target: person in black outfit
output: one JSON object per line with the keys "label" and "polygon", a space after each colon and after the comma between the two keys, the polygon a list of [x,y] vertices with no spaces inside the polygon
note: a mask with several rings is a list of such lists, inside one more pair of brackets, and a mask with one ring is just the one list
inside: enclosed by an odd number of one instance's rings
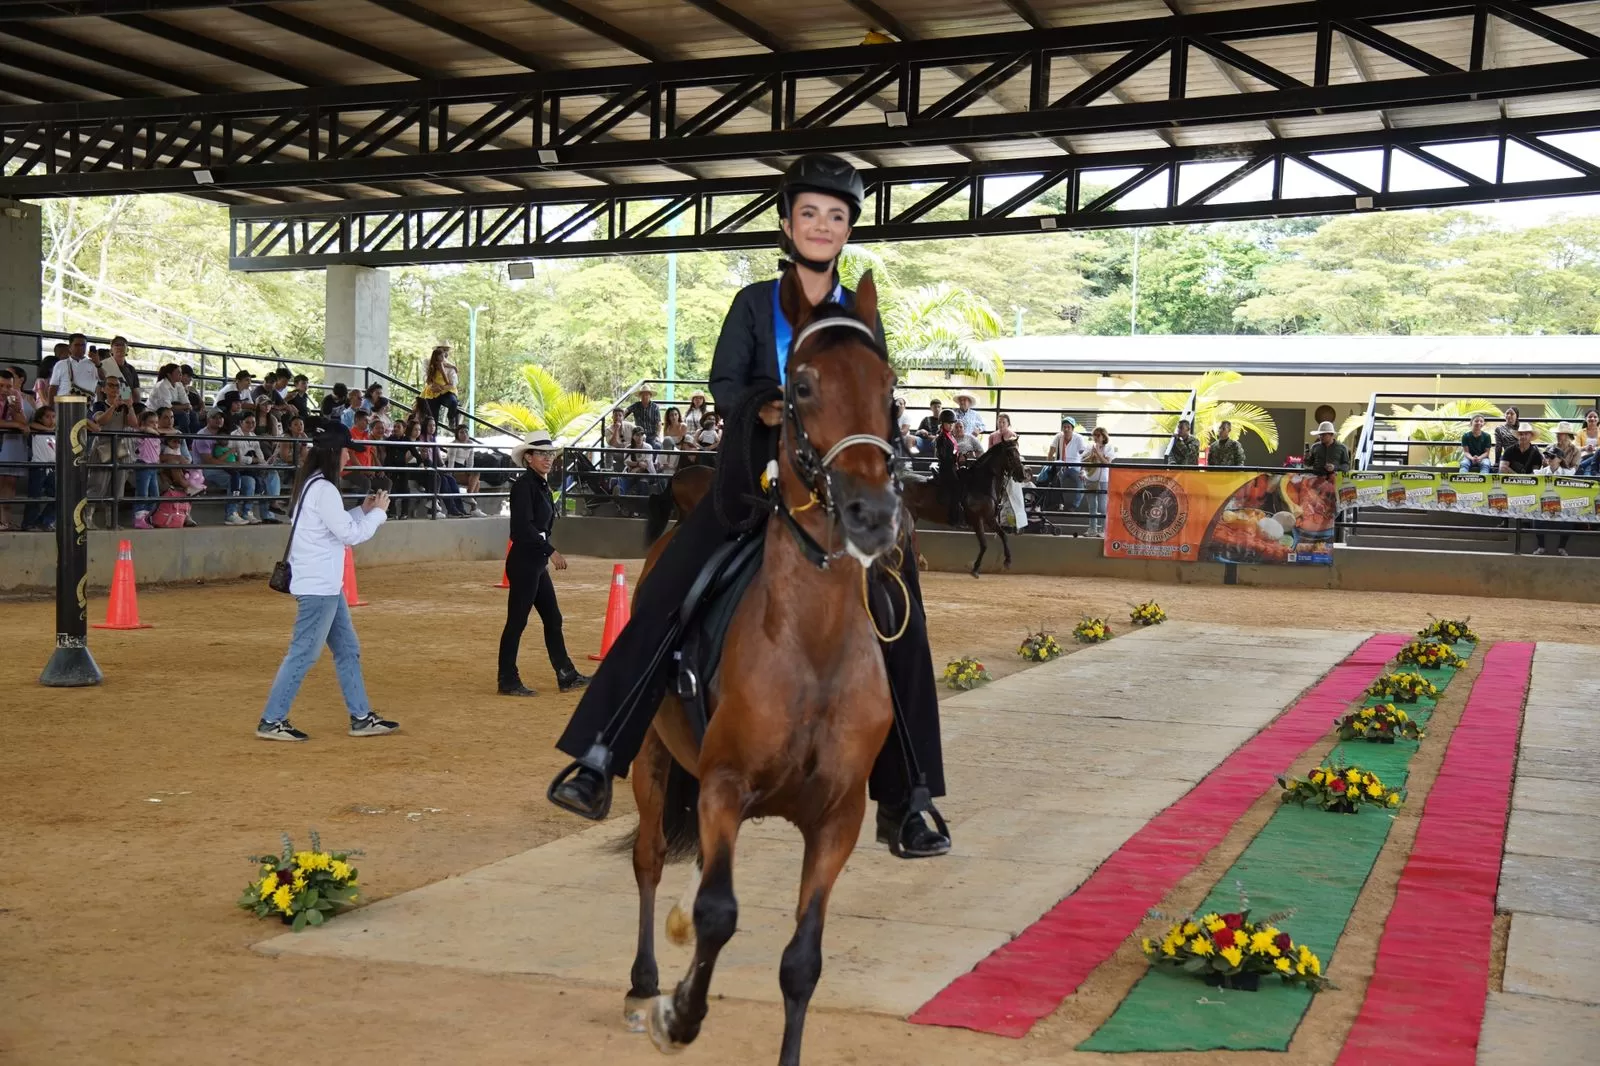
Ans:
{"label": "person in black outfit", "polygon": [[[715,351],[709,385],[728,429],[717,463],[717,485],[681,523],[649,574],[639,583],[631,619],[616,639],[557,746],[577,760],[552,785],[548,797],[560,807],[598,821],[609,812],[613,776],[626,776],[667,688],[666,670],[648,666],[666,661],[675,618],[703,566],[735,530],[757,527],[769,514],[755,481],[777,450],[782,412],[781,391],[793,332],[777,303],[777,280],[748,285],[734,298]],[[861,209],[864,192],[860,177],[843,159],[816,155],[799,158],[786,174],[778,197],[788,269],[796,270],[810,301],[852,306],[855,296],[838,282],[835,261]],[[902,554],[901,574],[909,593],[909,618],[901,639],[883,646],[891,693],[931,797],[945,794],[937,696],[914,551]],[[951,841],[921,816],[908,817],[914,784],[896,729],[892,729],[869,778],[869,793],[878,803],[878,839],[899,856],[910,858],[943,855]],[[881,610],[883,601],[899,608],[899,587],[873,596],[880,631],[894,631],[899,621]],[[886,407],[884,434],[892,432]]]}
{"label": "person in black outfit", "polygon": [[936,474],[941,493],[946,503],[948,524],[955,528],[962,525],[957,447],[952,428],[957,421],[955,411],[946,409],[940,413],[937,434],[934,439],[937,466]]}
{"label": "person in black outfit", "polygon": [[1540,472],[1545,463],[1544,453],[1533,443],[1534,428],[1530,423],[1516,427],[1516,444],[1503,450],[1498,470],[1504,474],[1534,474]]}
{"label": "person in black outfit", "polygon": [[524,471],[513,483],[509,495],[511,548],[504,565],[509,583],[507,619],[499,644],[498,669],[498,692],[503,695],[529,697],[537,694],[522,683],[517,663],[519,645],[531,609],[537,611],[543,624],[546,648],[561,692],[582,688],[589,680],[578,673],[567,651],[562,630],[562,620],[550,569],[565,570],[568,564],[549,539],[557,511],[547,480],[554,462],[554,446],[547,434],[537,433],[511,450],[513,462]]}

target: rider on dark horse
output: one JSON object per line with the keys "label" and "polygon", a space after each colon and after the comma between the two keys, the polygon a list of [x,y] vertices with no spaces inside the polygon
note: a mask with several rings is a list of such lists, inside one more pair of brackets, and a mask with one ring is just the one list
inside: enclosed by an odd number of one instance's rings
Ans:
{"label": "rider on dark horse", "polygon": [[949,513],[949,525],[959,527],[962,523],[962,496],[959,474],[959,452],[952,428],[956,421],[955,411],[945,409],[939,415],[939,431],[935,438],[935,448],[937,467],[936,476]]}
{"label": "rider on dark horse", "polygon": [[[684,518],[648,576],[639,583],[630,621],[617,637],[556,746],[575,760],[549,792],[557,806],[598,821],[609,812],[613,777],[626,775],[667,689],[666,669],[650,670],[672,638],[672,624],[703,567],[732,534],[759,526],[770,512],[760,497],[759,476],[776,456],[783,407],[780,398],[793,331],[778,303],[779,281],[750,284],[735,296],[714,353],[710,384],[715,403],[728,425],[714,489]],[[785,174],[778,197],[786,270],[794,270],[811,302],[853,306],[854,294],[838,281],[837,259],[861,210],[865,187],[856,171],[838,157],[811,154],[796,161]],[[906,550],[899,562],[909,601],[903,608],[898,583],[884,600],[910,616],[899,640],[882,645],[892,696],[916,765],[932,798],[945,794],[937,697],[914,552]],[[920,815],[908,817],[915,783],[898,729],[892,729],[869,778],[869,793],[878,804],[878,839],[904,858],[946,854],[951,841]],[[880,621],[880,633],[899,628]],[[886,409],[884,432],[892,432]]]}

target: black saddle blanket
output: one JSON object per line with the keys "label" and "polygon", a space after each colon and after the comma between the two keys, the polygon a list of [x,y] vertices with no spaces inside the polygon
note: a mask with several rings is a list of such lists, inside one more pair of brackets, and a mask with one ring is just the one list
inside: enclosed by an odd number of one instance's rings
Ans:
{"label": "black saddle blanket", "polygon": [[682,641],[674,657],[674,688],[699,739],[703,738],[709,719],[708,693],[716,682],[726,636],[736,611],[762,563],[765,537],[764,526],[735,538],[719,548],[696,580],[680,611]]}

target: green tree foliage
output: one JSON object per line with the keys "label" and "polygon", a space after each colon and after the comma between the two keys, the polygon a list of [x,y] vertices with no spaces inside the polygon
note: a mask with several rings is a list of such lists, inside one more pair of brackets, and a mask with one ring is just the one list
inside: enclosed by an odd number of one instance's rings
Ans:
{"label": "green tree foliage", "polygon": [[[1510,229],[1468,212],[1451,210],[1144,229],[1138,237],[1137,333],[1593,333],[1600,329],[1600,218],[1562,218],[1534,228]],[[240,273],[227,269],[228,231],[224,208],[177,196],[45,201],[46,324],[154,340],[320,360],[323,346],[324,277],[320,272]],[[447,342],[466,374],[469,306],[486,308],[478,317],[477,395],[479,402],[529,406],[528,365],[545,368],[561,389],[603,399],[666,368],[667,260],[661,256],[539,262],[535,280],[509,281],[502,264],[408,267],[391,271],[391,364],[396,377],[415,381],[432,346]],[[1014,330],[1019,311],[1028,334],[1126,334],[1134,307],[1133,232],[1110,230],[848,247],[841,271],[848,285],[873,270],[893,352],[903,365],[952,365],[994,378],[1000,368],[982,364],[980,340]],[[677,257],[676,361],[680,378],[706,375],[729,301],[739,287],[776,273],[774,251],[683,253]],[[1063,210],[1059,188],[1018,214]],[[958,218],[963,208],[953,199],[930,213],[933,220]]]}
{"label": "green tree foliage", "polygon": [[551,373],[538,365],[524,364],[520,369],[521,383],[526,394],[526,402],[494,401],[483,406],[482,412],[485,418],[512,432],[526,433],[541,429],[558,441],[570,441],[587,428],[605,408],[606,404],[579,392],[568,392]]}

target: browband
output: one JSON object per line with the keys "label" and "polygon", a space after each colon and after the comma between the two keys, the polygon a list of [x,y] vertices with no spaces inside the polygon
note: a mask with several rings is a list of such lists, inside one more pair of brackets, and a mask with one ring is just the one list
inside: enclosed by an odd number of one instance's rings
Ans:
{"label": "browband", "polygon": [[833,327],[843,327],[855,329],[867,335],[876,347],[878,343],[877,333],[871,327],[858,319],[846,316],[837,316],[816,320],[807,325],[794,339],[791,346],[791,352],[798,352],[805,341],[816,332]]}

